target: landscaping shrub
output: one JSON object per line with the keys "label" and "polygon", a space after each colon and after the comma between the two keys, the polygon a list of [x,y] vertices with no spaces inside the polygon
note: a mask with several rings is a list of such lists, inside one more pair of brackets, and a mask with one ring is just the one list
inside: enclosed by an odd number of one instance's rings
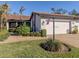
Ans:
{"label": "landscaping shrub", "polygon": [[16,33],[20,35],[26,36],[26,35],[30,34],[30,27],[29,26],[25,26],[27,25],[25,24],[22,25],[16,28]]}
{"label": "landscaping shrub", "polygon": [[29,31],[26,35],[22,35],[25,36],[30,36],[30,32]]}
{"label": "landscaping shrub", "polygon": [[0,31],[0,41],[2,41],[8,38],[9,34],[7,30],[3,29],[4,30]]}
{"label": "landscaping shrub", "polygon": [[41,30],[41,36],[44,37],[46,36],[46,29],[42,29],[44,30]]}
{"label": "landscaping shrub", "polygon": [[41,36],[41,33],[39,32],[30,32],[30,36]]}
{"label": "landscaping shrub", "polygon": [[37,34],[37,36],[41,36],[41,33],[40,32],[36,32]]}
{"label": "landscaping shrub", "polygon": [[15,28],[11,28],[10,27],[9,32],[14,32],[15,30]]}
{"label": "landscaping shrub", "polygon": [[38,32],[30,32],[30,36],[40,36],[45,37],[46,35],[46,29],[44,29]]}
{"label": "landscaping shrub", "polygon": [[73,29],[72,34],[77,34],[78,32],[78,26],[74,26]]}
{"label": "landscaping shrub", "polygon": [[41,36],[41,33],[39,32],[34,32],[34,36]]}
{"label": "landscaping shrub", "polygon": [[44,29],[39,32],[30,32],[30,27],[25,25],[25,24],[22,25],[16,28],[15,32],[19,35],[28,36],[40,36],[45,37],[46,35],[46,30]]}
{"label": "landscaping shrub", "polygon": [[42,44],[41,43],[42,48],[43,48],[48,51],[51,51],[56,52],[60,50],[61,48],[61,44],[60,43],[56,41],[52,41],[52,39],[49,39],[48,41]]}
{"label": "landscaping shrub", "polygon": [[30,32],[30,36],[34,36],[34,32]]}
{"label": "landscaping shrub", "polygon": [[18,33],[16,34],[21,35],[21,26],[20,26],[16,28],[15,33]]}

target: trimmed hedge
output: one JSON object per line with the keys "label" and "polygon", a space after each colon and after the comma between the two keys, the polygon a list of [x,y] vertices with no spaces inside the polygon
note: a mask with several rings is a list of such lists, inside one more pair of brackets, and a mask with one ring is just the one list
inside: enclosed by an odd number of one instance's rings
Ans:
{"label": "trimmed hedge", "polygon": [[39,32],[30,32],[30,36],[41,36],[41,33]]}
{"label": "trimmed hedge", "polygon": [[42,37],[46,37],[46,29],[42,29],[44,30],[41,30],[41,35]]}
{"label": "trimmed hedge", "polygon": [[30,36],[37,36],[46,37],[46,30],[44,29],[39,32],[30,32]]}
{"label": "trimmed hedge", "polygon": [[1,31],[0,32],[0,41],[2,41],[8,38],[9,34],[7,30],[3,30]]}

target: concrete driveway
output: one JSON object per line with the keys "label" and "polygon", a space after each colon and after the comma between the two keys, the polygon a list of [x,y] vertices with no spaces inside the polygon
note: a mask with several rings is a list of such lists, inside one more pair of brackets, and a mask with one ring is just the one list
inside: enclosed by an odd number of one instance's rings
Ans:
{"label": "concrete driveway", "polygon": [[79,48],[79,34],[65,34],[61,35],[56,35],[56,39],[62,42],[70,45],[75,47]]}

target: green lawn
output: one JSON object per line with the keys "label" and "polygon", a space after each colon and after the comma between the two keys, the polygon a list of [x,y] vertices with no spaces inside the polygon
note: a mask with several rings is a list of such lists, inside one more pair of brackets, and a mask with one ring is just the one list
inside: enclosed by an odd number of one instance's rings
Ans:
{"label": "green lawn", "polygon": [[61,57],[79,57],[79,48],[72,48],[72,51],[71,52],[63,53],[55,53],[46,51],[39,46],[40,43],[46,41],[44,40],[35,40],[37,41],[33,40],[35,41],[29,41],[14,43],[4,44],[0,44],[0,57],[39,57],[37,58],[41,57],[45,58],[43,57],[50,57],[48,58],[54,57],[58,57],[56,58]]}

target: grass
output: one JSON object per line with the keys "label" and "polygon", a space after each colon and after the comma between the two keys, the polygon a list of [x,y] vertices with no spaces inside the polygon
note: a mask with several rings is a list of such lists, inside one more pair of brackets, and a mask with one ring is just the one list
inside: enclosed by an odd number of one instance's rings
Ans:
{"label": "grass", "polygon": [[4,41],[7,37],[8,39],[9,34],[7,30],[6,29],[2,29],[0,32],[0,41]]}
{"label": "grass", "polygon": [[40,57],[45,58],[45,57],[49,58],[47,57],[52,58],[53,56],[53,58],[57,57],[56,58],[60,57],[58,58],[63,57],[63,58],[66,57],[64,58],[69,57],[79,57],[79,48],[76,48],[72,47],[72,51],[65,53],[64,53],[50,52],[46,51],[39,46],[41,42],[45,42],[45,40],[36,40],[32,41],[27,41],[14,43],[2,44],[0,44],[0,57],[17,57],[15,58],[21,57],[25,57],[23,58],[28,57],[26,58],[33,57],[38,57],[38,58]]}

